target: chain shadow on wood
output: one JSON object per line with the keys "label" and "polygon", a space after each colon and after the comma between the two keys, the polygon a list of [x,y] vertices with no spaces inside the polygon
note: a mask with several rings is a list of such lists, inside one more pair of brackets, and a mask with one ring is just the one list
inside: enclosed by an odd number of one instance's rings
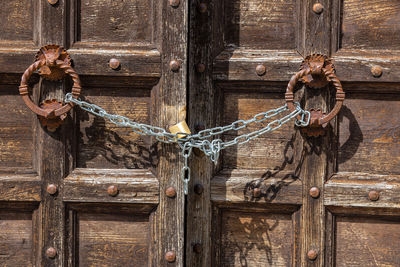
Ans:
{"label": "chain shadow on wood", "polygon": [[[140,137],[146,145],[142,145],[127,139],[116,132],[107,128],[105,119],[100,117],[93,116],[93,121],[88,127],[84,127],[84,133],[82,129],[78,137],[78,153],[77,157],[78,167],[86,167],[90,161],[99,156],[103,158],[114,167],[121,167],[123,166],[128,169],[132,169],[155,168],[158,163],[158,149],[157,142],[151,143],[151,138],[145,137]],[[89,121],[89,113],[79,110],[78,115],[79,120],[77,128],[81,129],[81,123]],[[139,138],[135,140],[140,140]]]}

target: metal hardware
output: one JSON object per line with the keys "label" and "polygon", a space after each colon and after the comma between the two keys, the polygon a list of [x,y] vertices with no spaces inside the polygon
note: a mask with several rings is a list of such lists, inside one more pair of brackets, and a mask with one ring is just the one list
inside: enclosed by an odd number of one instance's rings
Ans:
{"label": "metal hardware", "polygon": [[[177,134],[178,139],[179,138],[182,138],[186,136],[191,134],[190,130],[186,122],[187,121],[182,121],[177,124],[173,126],[169,127],[169,131],[173,134]],[[183,133],[185,134],[180,134]]]}
{"label": "metal hardware", "polygon": [[197,243],[193,245],[193,251],[198,254],[200,254],[202,251],[202,245],[199,243]]}
{"label": "metal hardware", "polygon": [[46,255],[47,257],[52,259],[56,257],[57,253],[56,249],[53,247],[49,247],[46,251]]}
{"label": "metal hardware", "polygon": [[261,76],[265,75],[266,71],[266,67],[264,65],[260,64],[261,65],[257,65],[256,70],[257,75]]}
{"label": "metal hardware", "polygon": [[57,189],[56,185],[52,184],[49,184],[46,189],[46,190],[50,195],[54,195],[57,191]]}
{"label": "metal hardware", "polygon": [[170,70],[174,72],[177,72],[180,68],[180,62],[176,60],[172,60],[169,65],[170,66]]}
{"label": "metal hardware", "polygon": [[318,136],[324,134],[324,129],[327,125],[329,121],[333,119],[338,113],[342,107],[345,96],[341,83],[334,73],[334,67],[330,60],[323,55],[315,54],[305,58],[301,66],[301,70],[294,75],[293,75],[288,84],[285,96],[287,105],[290,111],[295,111],[295,106],[293,105],[294,97],[293,90],[298,81],[301,80],[309,87],[318,88],[325,86],[331,81],[336,89],[336,103],[334,107],[327,116],[319,110],[310,110],[311,116],[311,120],[307,128],[303,128],[302,131],[309,136]]}
{"label": "metal hardware", "polygon": [[200,184],[195,184],[194,187],[194,191],[197,195],[201,195],[204,191],[204,187]]}
{"label": "metal hardware", "polygon": [[368,197],[371,201],[375,201],[379,200],[380,194],[380,193],[374,190],[373,190],[368,193]]}
{"label": "metal hardware", "polygon": [[[250,124],[263,122],[288,110],[288,105],[257,114],[252,118],[248,120],[238,120],[229,125],[216,127],[202,130],[195,134],[191,135],[186,123],[181,122],[172,129],[175,133],[169,133],[163,128],[135,122],[123,116],[110,114],[100,107],[96,105],[73,98],[69,92],[65,97],[65,103],[71,102],[80,106],[82,109],[95,115],[106,119],[119,126],[126,127],[130,127],[136,134],[153,136],[159,141],[165,143],[176,143],[180,146],[182,155],[184,159],[184,165],[181,171],[181,178],[184,184],[184,193],[188,194],[188,184],[190,180],[190,169],[188,165],[188,160],[193,149],[197,148],[207,156],[216,164],[218,161],[220,151],[230,146],[244,144],[258,137],[263,134],[276,130],[292,119],[297,118],[295,122],[296,126],[303,127],[309,125],[310,121],[310,112],[302,110],[299,103],[292,103],[294,110],[288,114],[270,122],[264,127],[253,132],[243,134],[238,136],[232,140],[226,142],[221,139],[217,138],[210,140],[209,139],[229,131],[237,131],[246,127]],[[185,132],[179,132],[181,128]]]}
{"label": "metal hardware", "polygon": [[109,65],[111,69],[115,70],[119,69],[120,65],[120,64],[119,60],[115,58],[111,58],[109,61]]}
{"label": "metal hardware", "polygon": [[313,198],[318,198],[320,195],[320,190],[316,187],[312,187],[309,191],[310,196]]}
{"label": "metal hardware", "polygon": [[172,187],[168,187],[165,191],[166,196],[170,198],[174,198],[176,196],[176,192],[175,188],[171,186]]}
{"label": "metal hardware", "polygon": [[198,73],[202,73],[204,72],[206,68],[205,64],[201,63],[199,63],[198,65],[197,63],[196,70]]}
{"label": "metal hardware", "polygon": [[198,9],[200,13],[205,13],[207,10],[207,4],[205,3],[201,3],[198,5]]}
{"label": "metal hardware", "polygon": [[169,1],[170,5],[170,6],[174,7],[178,7],[180,4],[180,0],[171,0]]}
{"label": "metal hardware", "polygon": [[73,81],[73,84],[71,97],[78,98],[80,94],[81,90],[80,80],[78,75],[70,65],[70,59],[64,48],[56,45],[48,45],[43,47],[42,47],[36,56],[36,60],[32,65],[27,68],[22,76],[19,88],[19,92],[28,108],[39,116],[39,118],[43,126],[51,126],[47,128],[52,131],[61,124],[67,113],[74,105],[72,102],[66,103],[65,105],[61,105],[61,103],[54,103],[57,101],[50,100],[50,102],[43,102],[40,107],[33,103],[33,102],[29,96],[28,85],[29,78],[30,78],[34,71],[39,70],[39,73],[43,78],[51,80],[58,80],[63,78],[66,74],[70,75]]}
{"label": "metal hardware", "polygon": [[318,254],[316,250],[309,250],[307,254],[308,259],[312,261],[316,260],[317,256],[318,256]]}
{"label": "metal hardware", "polygon": [[261,193],[262,193],[260,188],[254,188],[253,191],[253,196],[254,198],[258,198],[261,197]]}
{"label": "metal hardware", "polygon": [[321,14],[323,12],[324,6],[320,3],[316,3],[313,5],[313,9],[314,13],[319,14]]}
{"label": "metal hardware", "polygon": [[379,66],[372,66],[371,69],[371,74],[376,78],[378,78],[382,76],[383,72],[382,68]]}
{"label": "metal hardware", "polygon": [[112,185],[108,187],[107,191],[108,195],[113,196],[113,197],[118,195],[119,191],[117,186],[113,185]]}
{"label": "metal hardware", "polygon": [[48,0],[48,3],[52,5],[56,5],[54,4],[58,3],[58,0]]}
{"label": "metal hardware", "polygon": [[168,251],[165,255],[165,257],[166,261],[171,262],[169,263],[175,262],[176,258],[176,255],[174,251]]}

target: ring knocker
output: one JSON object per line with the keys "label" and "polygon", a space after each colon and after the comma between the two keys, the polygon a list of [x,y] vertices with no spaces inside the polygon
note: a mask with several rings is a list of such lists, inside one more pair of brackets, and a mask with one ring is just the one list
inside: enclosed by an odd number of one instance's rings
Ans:
{"label": "ring knocker", "polygon": [[40,49],[36,56],[36,60],[32,65],[27,68],[22,76],[19,91],[25,103],[31,111],[38,115],[39,119],[43,126],[47,126],[49,131],[55,131],[59,125],[61,125],[66,116],[66,113],[75,105],[71,102],[64,105],[55,99],[47,99],[39,105],[34,104],[29,95],[28,84],[29,79],[35,70],[39,70],[39,75],[48,80],[61,80],[67,74],[71,77],[73,82],[72,93],[73,97],[77,99],[79,97],[81,90],[81,83],[78,75],[71,66],[71,62],[69,56],[64,48],[56,45],[47,45]]}
{"label": "ring knocker", "polygon": [[302,64],[300,71],[293,75],[288,84],[285,95],[285,99],[289,110],[293,112],[295,110],[294,99],[294,95],[293,91],[296,84],[300,80],[308,86],[314,88],[321,88],[327,86],[331,81],[336,89],[336,103],[333,109],[327,115],[320,110],[311,109],[310,111],[311,117],[309,126],[301,129],[303,132],[309,136],[319,136],[324,134],[324,129],[327,125],[329,121],[333,119],[339,112],[343,104],[345,96],[342,86],[339,80],[336,76],[334,67],[331,61],[325,56],[317,54],[313,54],[313,55],[306,57]]}

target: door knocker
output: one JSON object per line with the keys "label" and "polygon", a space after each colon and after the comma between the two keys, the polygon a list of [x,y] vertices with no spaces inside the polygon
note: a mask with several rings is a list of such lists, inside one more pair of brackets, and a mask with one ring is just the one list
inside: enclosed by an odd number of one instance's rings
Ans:
{"label": "door knocker", "polygon": [[55,131],[62,123],[66,117],[66,113],[75,105],[71,102],[67,103],[63,105],[63,103],[54,99],[47,99],[38,105],[34,104],[29,95],[28,84],[29,79],[34,72],[38,70],[39,75],[48,80],[61,80],[67,74],[71,77],[73,82],[72,95],[75,99],[79,97],[81,90],[81,83],[78,75],[72,67],[70,57],[64,48],[56,45],[47,45],[40,49],[36,56],[36,60],[32,65],[27,68],[22,76],[19,91],[25,103],[31,111],[37,114],[42,125],[47,127],[49,131]]}
{"label": "door knocker", "polygon": [[290,111],[295,111],[294,98],[294,88],[298,81],[301,81],[311,88],[321,88],[327,86],[331,81],[336,89],[336,102],[334,108],[327,115],[320,110],[315,110],[311,109],[310,112],[311,116],[309,126],[301,128],[302,131],[309,136],[319,136],[324,134],[324,129],[327,125],[329,121],[333,119],[338,113],[342,107],[345,96],[342,86],[339,80],[336,76],[334,67],[330,59],[325,56],[318,54],[314,54],[306,57],[301,66],[300,71],[293,75],[289,81],[285,95],[285,100]]}

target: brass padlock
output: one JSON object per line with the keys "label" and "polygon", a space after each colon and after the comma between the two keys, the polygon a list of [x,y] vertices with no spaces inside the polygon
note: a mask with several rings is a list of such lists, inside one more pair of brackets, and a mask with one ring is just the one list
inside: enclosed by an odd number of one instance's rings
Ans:
{"label": "brass padlock", "polygon": [[[177,124],[170,127],[169,128],[170,133],[175,134],[180,133],[184,133],[188,135],[192,134],[185,120],[183,120]],[[183,134],[178,134],[178,138],[182,138],[187,136]]]}

